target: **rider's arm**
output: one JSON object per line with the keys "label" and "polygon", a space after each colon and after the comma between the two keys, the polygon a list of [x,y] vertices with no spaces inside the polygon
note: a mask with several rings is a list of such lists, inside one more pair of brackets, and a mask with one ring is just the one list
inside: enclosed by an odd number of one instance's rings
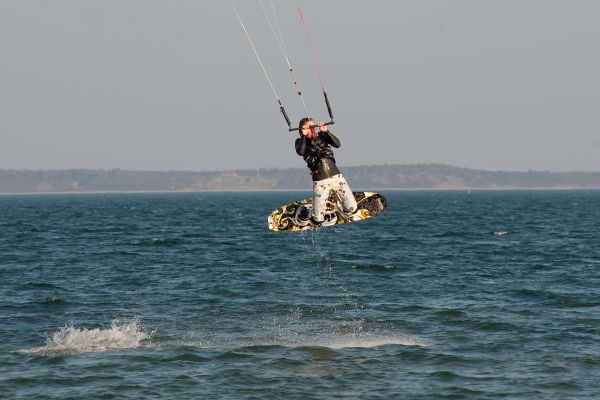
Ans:
{"label": "rider's arm", "polygon": [[327,131],[321,132],[326,143],[336,148],[339,148],[341,144],[340,140],[328,130]]}
{"label": "rider's arm", "polygon": [[295,148],[298,155],[303,156],[306,150],[307,146],[307,137],[303,135],[302,137],[296,139],[295,144]]}

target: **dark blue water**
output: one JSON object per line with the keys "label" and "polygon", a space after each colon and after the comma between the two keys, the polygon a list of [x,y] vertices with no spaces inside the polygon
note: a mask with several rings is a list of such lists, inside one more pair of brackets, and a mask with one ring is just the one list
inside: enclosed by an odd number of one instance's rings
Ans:
{"label": "dark blue water", "polygon": [[368,221],[305,233],[272,233],[265,228],[268,211],[308,193],[192,194],[126,194],[0,197],[0,397],[14,399],[119,398],[330,399],[425,399],[600,399],[600,191],[570,191],[438,192],[386,192],[390,208],[381,216]]}

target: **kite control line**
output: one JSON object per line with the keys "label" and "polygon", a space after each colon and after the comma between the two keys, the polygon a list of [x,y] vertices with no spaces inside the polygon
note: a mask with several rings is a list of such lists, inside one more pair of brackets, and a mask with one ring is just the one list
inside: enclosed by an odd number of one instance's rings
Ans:
{"label": "kite control line", "polygon": [[273,2],[272,0],[270,1],[271,9],[277,30],[276,31],[273,23],[267,11],[263,5],[262,0],[258,0],[266,20],[275,38],[285,60],[287,64],[291,75],[292,81],[295,87],[301,103],[307,116],[309,114],[308,109],[305,102],[297,79],[286,49],[284,39],[279,23]]}
{"label": "kite control line", "polygon": [[[259,0],[263,13],[273,33],[288,66],[294,85],[307,117],[309,113],[289,58],[283,38],[272,0],[271,1],[271,7],[275,23],[275,27],[272,22],[261,0]],[[297,131],[300,128],[292,128],[290,119],[262,61],[254,43],[233,1],[234,0],[230,0],[233,9],[260,66],[275,97],[290,132]],[[319,66],[314,48],[312,44],[311,38],[305,23],[299,0],[297,0],[297,6],[306,37],[308,46],[311,53],[312,59],[325,101],[330,120],[324,125],[331,125],[335,124],[330,103],[322,81]],[[312,125],[311,128],[319,127],[317,125]]]}
{"label": "kite control line", "polygon": [[317,77],[319,81],[324,97],[329,116],[331,121],[327,125],[334,124],[334,119],[330,103],[321,77],[319,64],[317,59],[316,52],[312,43],[311,37],[304,19],[303,13],[300,4],[300,0],[296,1],[300,19],[303,27],[309,49],[310,50]]}
{"label": "kite control line", "polygon": [[230,2],[246,36],[247,39],[252,48],[254,53],[273,92],[278,103],[282,114],[290,130],[291,130],[291,122],[284,107],[278,94],[271,80],[254,44],[246,27],[235,5],[232,0]]}

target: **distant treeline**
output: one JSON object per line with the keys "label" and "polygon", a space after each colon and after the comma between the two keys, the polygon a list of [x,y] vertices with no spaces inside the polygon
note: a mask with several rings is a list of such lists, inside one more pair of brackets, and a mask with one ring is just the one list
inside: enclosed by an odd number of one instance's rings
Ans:
{"label": "distant treeline", "polygon": [[[132,171],[116,169],[108,170],[91,170],[81,169],[59,170],[0,170],[0,193],[98,192],[143,191],[252,191],[275,190],[306,190],[311,188],[311,180],[306,168],[290,168],[284,169],[274,168],[262,169],[193,172],[189,171]],[[439,164],[425,164],[403,165],[390,165],[359,166],[341,168],[348,181],[354,189],[449,189],[476,188],[600,188],[600,172],[561,172],[535,171],[519,172],[478,170]]]}

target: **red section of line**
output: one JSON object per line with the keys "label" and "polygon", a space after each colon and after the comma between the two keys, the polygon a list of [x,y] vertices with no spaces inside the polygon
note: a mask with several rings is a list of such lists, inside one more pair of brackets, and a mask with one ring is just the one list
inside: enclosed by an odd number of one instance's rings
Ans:
{"label": "red section of line", "polygon": [[301,1],[297,0],[297,6],[305,34],[308,46],[312,56],[314,66],[316,70],[316,73],[320,83],[322,91],[325,92],[324,84],[321,78],[319,65],[317,58],[316,53],[312,44],[311,38],[305,22],[303,14],[300,6],[300,2]]}

